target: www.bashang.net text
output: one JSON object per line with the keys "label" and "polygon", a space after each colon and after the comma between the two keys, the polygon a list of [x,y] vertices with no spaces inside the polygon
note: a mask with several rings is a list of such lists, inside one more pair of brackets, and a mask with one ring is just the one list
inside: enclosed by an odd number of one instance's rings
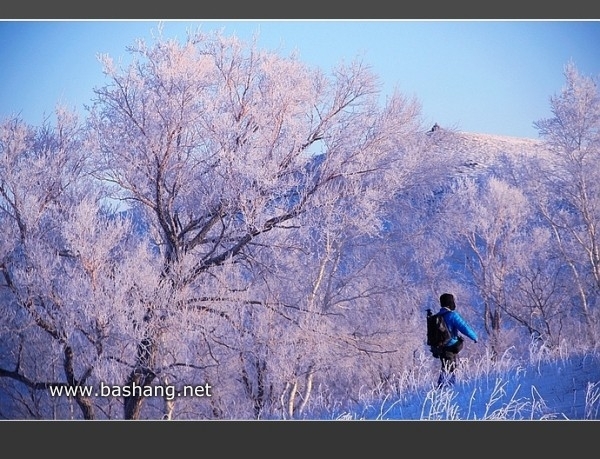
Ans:
{"label": "www.bashang.net text", "polygon": [[98,397],[130,397],[134,396],[145,397],[161,397],[168,400],[172,400],[178,397],[212,397],[212,386],[208,383],[200,385],[185,385],[178,389],[172,385],[149,385],[143,386],[134,383],[130,385],[109,385],[101,382],[99,387],[86,385],[76,386],[58,385],[49,387],[50,395],[53,397],[68,396],[72,397],[77,396],[89,397],[93,396]]}

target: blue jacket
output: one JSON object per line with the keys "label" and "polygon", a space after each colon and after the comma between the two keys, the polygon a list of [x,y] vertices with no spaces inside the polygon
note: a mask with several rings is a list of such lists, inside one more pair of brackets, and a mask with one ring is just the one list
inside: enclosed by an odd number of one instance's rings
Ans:
{"label": "blue jacket", "polygon": [[438,312],[443,315],[452,337],[446,346],[451,346],[458,341],[458,332],[459,332],[476,342],[478,338],[476,333],[458,312],[442,307]]}

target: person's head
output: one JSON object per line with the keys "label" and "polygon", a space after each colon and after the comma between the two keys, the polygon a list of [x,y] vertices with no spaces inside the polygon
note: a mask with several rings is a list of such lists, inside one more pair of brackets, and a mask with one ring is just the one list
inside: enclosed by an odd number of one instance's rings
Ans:
{"label": "person's head", "polygon": [[453,295],[449,293],[443,293],[440,297],[440,306],[443,307],[447,308],[451,310],[455,310],[456,308],[455,300]]}

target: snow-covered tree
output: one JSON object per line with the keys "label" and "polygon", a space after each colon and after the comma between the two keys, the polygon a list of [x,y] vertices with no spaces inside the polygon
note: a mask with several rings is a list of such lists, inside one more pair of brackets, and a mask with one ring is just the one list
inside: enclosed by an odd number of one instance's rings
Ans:
{"label": "snow-covered tree", "polygon": [[[0,224],[3,236],[0,241],[0,292],[2,312],[0,374],[6,396],[15,412],[24,413],[35,418],[68,417],[72,407],[66,397],[50,397],[50,387],[90,385],[99,368],[107,363],[105,359],[110,340],[114,338],[112,329],[124,322],[111,320],[125,310],[131,322],[136,314],[135,304],[127,300],[126,283],[121,277],[122,258],[118,249],[127,246],[128,222],[113,219],[103,206],[99,190],[86,179],[87,161],[82,132],[76,117],[59,108],[55,128],[48,124],[36,129],[26,125],[18,119],[5,120],[0,127]],[[70,398],[80,407],[82,418],[91,419],[97,416],[96,406],[90,396],[79,393]]]}
{"label": "snow-covered tree", "polygon": [[550,158],[543,169],[544,187],[539,196],[539,208],[554,234],[554,242],[564,262],[570,269],[574,288],[573,298],[586,325],[585,337],[590,344],[597,345],[599,338],[600,305],[597,300],[600,290],[600,184],[597,179],[600,174],[600,96],[596,78],[582,76],[571,61],[565,67],[565,84],[561,92],[550,99],[553,116],[535,123],[551,154]]}
{"label": "snow-covered tree", "polygon": [[513,273],[520,260],[515,254],[515,250],[526,226],[529,209],[529,204],[521,191],[494,176],[483,180],[466,179],[460,189],[448,198],[450,207],[454,213],[455,217],[448,230],[454,237],[457,243],[454,248],[450,248],[454,253],[454,257],[464,258],[464,265],[477,292],[482,301],[483,308],[482,315],[484,328],[489,340],[493,354],[501,354],[504,349],[501,334],[503,328],[501,321],[504,312],[512,309],[512,291],[514,287],[514,278]]}
{"label": "snow-covered tree", "polygon": [[[126,384],[152,385],[158,366],[184,365],[201,369],[191,379],[232,380],[222,386],[221,397],[238,399],[243,389],[254,417],[269,415],[287,388],[296,386],[300,374],[308,386],[325,355],[318,341],[329,333],[341,342],[348,342],[348,329],[340,330],[339,320],[323,324],[320,319],[342,307],[359,308],[354,286],[343,291],[331,282],[342,273],[346,283],[364,263],[344,258],[345,241],[382,232],[386,203],[413,180],[410,175],[427,171],[427,143],[420,142],[419,105],[396,93],[379,107],[380,90],[375,75],[361,62],[338,66],[329,77],[292,57],[282,57],[218,34],[191,33],[184,43],[159,38],[152,46],[140,41],[132,51],[133,61],[123,70],[105,56],[103,60],[110,83],[98,89],[89,119],[98,165],[95,175],[105,183],[114,185],[112,197],[130,208],[143,221],[160,260],[161,285],[171,290],[167,308],[150,302],[139,352],[126,361],[132,367]],[[142,412],[144,396],[125,399],[124,418],[138,418]],[[287,371],[274,375],[270,368],[277,360]],[[369,297],[369,280],[361,278],[363,297]],[[290,407],[295,396],[288,392],[285,404]],[[375,352],[375,347],[361,346],[361,352]],[[185,330],[167,324],[187,324]],[[159,335],[169,339],[160,343]]]}

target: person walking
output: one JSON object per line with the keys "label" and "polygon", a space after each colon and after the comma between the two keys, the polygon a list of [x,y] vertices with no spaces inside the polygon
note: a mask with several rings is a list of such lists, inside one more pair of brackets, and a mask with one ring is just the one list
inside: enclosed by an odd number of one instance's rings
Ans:
{"label": "person walking", "polygon": [[464,345],[464,339],[460,334],[467,336],[476,343],[478,342],[478,335],[462,316],[456,310],[456,305],[454,295],[450,293],[444,293],[439,297],[440,307],[438,314],[443,315],[451,336],[450,340],[447,343],[440,351],[439,356],[441,363],[441,369],[437,383],[438,388],[452,386],[455,382],[455,371],[458,364],[458,355]]}

